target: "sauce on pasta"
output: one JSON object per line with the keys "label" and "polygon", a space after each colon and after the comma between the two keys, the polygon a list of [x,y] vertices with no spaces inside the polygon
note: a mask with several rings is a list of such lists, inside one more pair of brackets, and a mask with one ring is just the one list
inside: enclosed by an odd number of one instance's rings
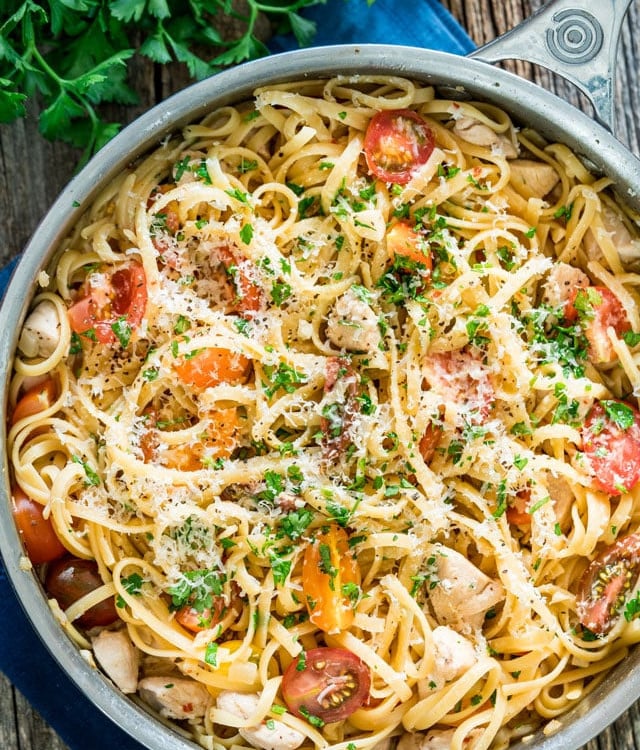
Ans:
{"label": "sauce on pasta", "polygon": [[119,686],[182,726],[201,746],[277,748],[503,748],[555,720],[592,690],[640,637],[638,619],[640,432],[638,218],[615,202],[607,178],[591,175],[570,150],[514,125],[496,106],[438,99],[432,88],[398,77],[358,76],[259,88],[251,102],[221,108],[167,141],[108,185],[83,215],[42,282],[20,339],[10,391],[9,449],[16,520],[61,624]]}

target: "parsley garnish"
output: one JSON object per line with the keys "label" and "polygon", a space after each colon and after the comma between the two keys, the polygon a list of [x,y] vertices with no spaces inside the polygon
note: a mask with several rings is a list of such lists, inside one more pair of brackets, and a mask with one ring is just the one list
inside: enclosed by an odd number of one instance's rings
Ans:
{"label": "parsley garnish", "polygon": [[629,429],[635,423],[634,411],[631,407],[621,402],[610,400],[603,400],[600,403],[610,420],[623,430]]}
{"label": "parsley garnish", "polygon": [[100,485],[101,481],[99,476],[95,469],[92,466],[77,455],[73,455],[71,458],[73,462],[82,466],[85,473],[85,486],[96,486]]}

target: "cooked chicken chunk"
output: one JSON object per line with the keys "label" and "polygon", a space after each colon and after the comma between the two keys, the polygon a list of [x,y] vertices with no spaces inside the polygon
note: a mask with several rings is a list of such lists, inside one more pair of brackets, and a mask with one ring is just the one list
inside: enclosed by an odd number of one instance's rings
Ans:
{"label": "cooked chicken chunk", "polygon": [[[633,238],[629,230],[618,213],[605,205],[602,209],[601,219],[604,229],[613,243],[623,263],[630,263],[640,259],[640,240]],[[585,233],[584,243],[587,254],[591,259],[599,259],[603,256],[598,237],[591,228]]]}
{"label": "cooked chicken chunk", "polygon": [[381,341],[381,337],[378,325],[378,318],[367,302],[362,299],[350,289],[337,299],[333,309],[327,318],[327,339],[338,348],[354,352],[374,352],[378,350],[378,346]]}
{"label": "cooked chicken chunk", "polygon": [[[268,725],[264,723],[254,727],[239,728],[239,733],[250,745],[261,750],[294,750],[300,746],[305,738],[303,734],[289,727],[283,722],[273,718]],[[259,701],[259,695],[254,693],[245,693],[230,691],[224,691],[217,697],[217,707],[242,719],[249,719],[255,711]]]}
{"label": "cooked chicken chunk", "polygon": [[455,730],[451,729],[445,730],[430,730],[424,733],[404,733],[401,737],[397,746],[397,750],[450,750],[452,740]]}
{"label": "cooked chicken chunk", "polygon": [[442,545],[436,545],[433,552],[435,571],[435,575],[431,577],[431,585],[428,592],[433,611],[438,622],[443,625],[449,625],[459,632],[467,632],[471,629],[481,628],[487,611],[506,597],[502,585],[485,574],[461,554]]}
{"label": "cooked chicken chunk", "polygon": [[519,159],[511,162],[511,181],[518,192],[526,198],[543,198],[556,186],[560,179],[558,173],[551,165],[531,160],[523,159]]}
{"label": "cooked chicken chunk", "polygon": [[590,285],[590,281],[588,277],[583,271],[565,263],[557,263],[551,269],[543,286],[543,302],[553,308],[563,308],[577,288],[586,288]]}
{"label": "cooked chicken chunk", "polygon": [[210,694],[203,685],[190,679],[167,676],[157,676],[143,678],[138,685],[139,696],[162,716],[174,719],[190,719],[204,716],[210,702]]}
{"label": "cooked chicken chunk", "polygon": [[138,682],[138,673],[140,660],[138,649],[134,646],[125,630],[112,631],[102,630],[92,641],[94,654],[98,663],[120,690],[125,693],[136,693]]}
{"label": "cooked chicken chunk", "polygon": [[453,130],[456,135],[467,142],[490,148],[495,151],[501,153],[508,159],[514,159],[519,155],[511,140],[504,134],[498,133],[487,125],[472,117],[465,116],[455,121]]}
{"label": "cooked chicken chunk", "polygon": [[25,321],[18,344],[19,351],[27,357],[49,357],[55,350],[60,340],[61,332],[61,326],[56,307],[50,300],[43,300],[34,308]]}
{"label": "cooked chicken chunk", "polygon": [[477,656],[473,644],[466,638],[448,626],[439,626],[433,630],[434,650],[434,670],[433,679],[437,682],[444,682],[452,680],[463,674],[477,662]]}

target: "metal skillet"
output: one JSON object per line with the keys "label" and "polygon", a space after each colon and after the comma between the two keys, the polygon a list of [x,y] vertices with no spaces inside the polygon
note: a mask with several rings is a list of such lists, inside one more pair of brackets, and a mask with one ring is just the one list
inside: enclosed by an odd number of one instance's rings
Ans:
{"label": "metal skillet", "polygon": [[[554,0],[520,26],[465,58],[429,50],[387,45],[349,45],[309,49],[273,56],[237,67],[187,88],[149,111],[105,146],[60,195],[32,237],[9,286],[0,313],[0,356],[3,397],[0,407],[0,420],[6,425],[6,399],[16,341],[40,271],[53,263],[59,244],[102,187],[130,163],[156,145],[163,137],[218,107],[247,99],[255,87],[281,82],[349,73],[400,75],[430,83],[450,97],[484,100],[507,110],[516,122],[533,127],[548,139],[565,143],[593,170],[611,177],[619,198],[640,212],[640,160],[612,136],[612,100],[617,42],[623,18],[633,0],[608,0],[597,5],[587,0]],[[65,672],[100,710],[149,750],[196,750],[196,745],[125,696],[84,660],[53,617],[36,575],[19,568],[23,550],[10,511],[8,459],[6,453],[6,435],[2,433],[3,479],[0,483],[0,546],[7,571],[20,601],[37,632]],[[640,650],[636,649],[589,695],[561,719],[559,731],[547,736],[541,731],[525,743],[514,745],[512,750],[578,750],[640,697]],[[530,82],[487,64],[508,58],[525,59],[553,69],[577,85],[593,102],[595,117],[589,117],[561,99]]]}

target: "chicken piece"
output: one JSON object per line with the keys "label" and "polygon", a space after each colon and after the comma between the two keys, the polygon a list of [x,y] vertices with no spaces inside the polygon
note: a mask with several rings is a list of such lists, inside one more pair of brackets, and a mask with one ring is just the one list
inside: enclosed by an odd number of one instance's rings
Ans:
{"label": "chicken piece", "polygon": [[501,153],[508,159],[514,159],[519,155],[512,141],[504,134],[495,132],[492,128],[476,119],[472,117],[466,116],[455,121],[453,131],[457,136],[466,141],[473,144],[488,147],[497,152]]}
{"label": "chicken piece", "polygon": [[553,308],[560,308],[564,309],[565,304],[574,296],[574,291],[578,288],[586,288],[590,285],[590,281],[588,277],[583,271],[568,264],[560,262],[554,265],[547,276],[543,286],[543,293],[542,302]]}
{"label": "chicken piece", "polygon": [[480,423],[486,420],[490,413],[495,397],[495,392],[489,372],[480,355],[471,349],[464,349],[427,354],[423,363],[423,371],[426,383],[431,389],[441,396],[447,406],[453,405],[459,413],[464,411],[469,421],[473,423]]}
{"label": "chicken piece", "polygon": [[175,719],[191,719],[203,717],[209,705],[211,696],[205,686],[193,680],[171,676],[144,677],[138,684],[139,696],[163,717]]}
{"label": "chicken piece", "polygon": [[110,631],[102,630],[92,641],[94,655],[98,663],[119,689],[124,693],[135,693],[137,689],[140,658],[138,649],[134,646],[125,630]]}
{"label": "chicken piece", "polygon": [[436,618],[441,625],[449,625],[460,633],[481,628],[487,611],[505,598],[505,591],[502,585],[485,574],[461,554],[442,545],[436,545],[433,553],[435,573],[430,579],[428,594]]}
{"label": "chicken piece", "polygon": [[[601,216],[604,229],[609,235],[623,263],[631,263],[640,259],[640,240],[633,237],[619,214],[608,206],[603,205]],[[603,254],[600,248],[597,236],[591,228],[585,233],[584,242],[587,255],[591,259],[600,259]]]}
{"label": "chicken piece", "polygon": [[[281,721],[276,719],[271,719],[269,728],[265,722],[257,726],[240,728],[238,733],[253,747],[262,750],[294,750],[300,746],[306,737],[297,730],[291,728]],[[259,695],[254,693],[245,693],[230,691],[224,691],[217,697],[217,707],[242,719],[249,719],[256,709],[259,701]]]}
{"label": "chicken piece", "polygon": [[47,358],[54,352],[60,340],[61,334],[61,326],[56,307],[50,300],[43,300],[34,308],[25,321],[18,344],[19,351],[27,357],[38,357]]}
{"label": "chicken piece", "polygon": [[562,476],[557,477],[547,471],[546,478],[546,484],[548,493],[553,503],[556,517],[561,524],[569,517],[570,511],[575,499],[574,494],[567,480]]}
{"label": "chicken piece", "polygon": [[445,682],[455,679],[464,673],[476,663],[477,657],[473,644],[466,638],[448,626],[438,626],[433,630],[434,650],[434,669],[433,680],[438,683]]}
{"label": "chicken piece", "polygon": [[560,178],[556,170],[547,163],[524,159],[518,159],[511,162],[511,183],[520,194],[527,199],[532,198],[544,198],[558,183]]}
{"label": "chicken piece", "polygon": [[441,730],[433,729],[423,733],[418,732],[414,733],[404,733],[399,740],[397,746],[397,750],[450,750],[451,744],[455,730],[453,729]]}
{"label": "chicken piece", "polygon": [[327,339],[338,348],[354,352],[376,352],[381,341],[380,331],[378,325],[378,318],[367,302],[360,298],[353,290],[349,289],[340,297],[336,301],[333,309],[327,318]]}

